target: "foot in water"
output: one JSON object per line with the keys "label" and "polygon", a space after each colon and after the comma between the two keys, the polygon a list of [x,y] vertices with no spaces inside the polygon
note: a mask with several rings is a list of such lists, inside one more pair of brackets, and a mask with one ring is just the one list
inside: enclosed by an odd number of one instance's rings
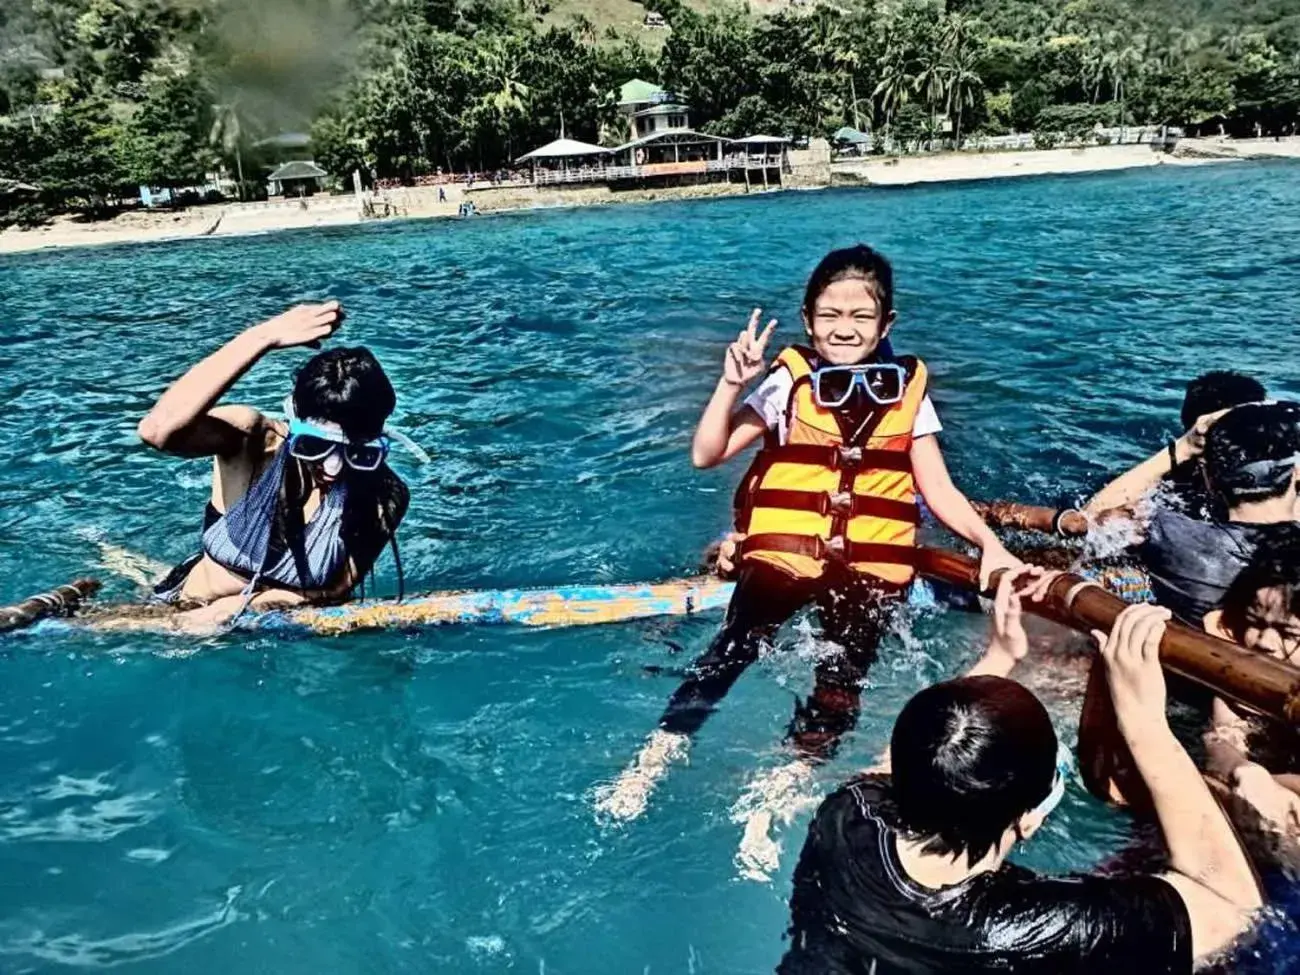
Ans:
{"label": "foot in water", "polygon": [[780,865],[781,845],[773,835],[774,828],[788,825],[802,812],[815,806],[819,800],[814,791],[814,767],[807,762],[797,759],[783,766],[763,771],[752,779],[732,809],[732,821],[744,827],[743,835],[734,861],[740,877],[758,882],[769,882]]}
{"label": "foot in water", "polygon": [[683,735],[657,730],[650,737],[632,764],[613,782],[599,786],[595,793],[595,811],[598,818],[618,822],[627,822],[640,816],[645,810],[650,794],[671,763],[686,756],[690,739]]}
{"label": "foot in water", "polygon": [[101,567],[143,587],[150,587],[168,573],[168,566],[146,556],[105,540],[103,531],[93,528],[82,528],[77,533],[80,537],[95,544],[99,550]]}

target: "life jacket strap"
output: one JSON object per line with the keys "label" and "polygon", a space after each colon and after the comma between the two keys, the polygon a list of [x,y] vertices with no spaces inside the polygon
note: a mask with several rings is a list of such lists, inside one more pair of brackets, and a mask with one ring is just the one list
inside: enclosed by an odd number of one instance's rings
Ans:
{"label": "life jacket strap", "polygon": [[893,564],[914,567],[918,564],[918,550],[915,546],[847,541],[841,536],[828,541],[817,536],[777,533],[763,533],[749,536],[740,544],[740,557],[756,552],[775,552],[809,557],[817,561],[832,561],[846,563],[872,563]]}
{"label": "life jacket strap", "polygon": [[787,444],[765,447],[766,461],[769,465],[775,463],[796,463],[838,470],[890,470],[910,473],[912,469],[909,451],[811,444]]}
{"label": "life jacket strap", "polygon": [[867,516],[916,524],[920,523],[920,510],[918,504],[867,495],[855,495],[845,492],[831,494],[823,492],[783,489],[760,488],[751,495],[753,508],[777,508],[811,512],[821,515],[841,514],[853,517]]}

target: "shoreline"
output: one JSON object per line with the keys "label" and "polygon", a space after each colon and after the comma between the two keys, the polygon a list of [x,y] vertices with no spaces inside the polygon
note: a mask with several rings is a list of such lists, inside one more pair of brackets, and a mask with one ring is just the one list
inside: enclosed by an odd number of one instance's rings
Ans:
{"label": "shoreline", "polygon": [[[472,201],[480,214],[746,195],[743,184],[713,183],[689,186],[613,191],[603,185],[558,188],[521,185],[485,186],[468,190],[461,184],[445,185],[446,199],[439,203],[435,187],[397,189],[387,194],[391,213],[386,217],[363,217],[353,196],[328,196],[297,200],[198,206],[182,211],[130,211],[106,221],[83,223],[65,216],[46,227],[24,232],[13,227],[0,233],[0,255],[128,243],[164,243],[198,239],[262,235],[286,230],[382,223],[388,220],[455,219],[462,199]],[[836,161],[813,179],[802,177],[798,169],[785,184],[763,192],[783,192],[853,186],[906,186],[1036,176],[1115,172],[1166,165],[1184,166],[1233,161],[1300,159],[1300,137],[1275,142],[1271,140],[1231,142],[1184,140],[1172,155],[1141,145],[989,152],[952,152],[928,156],[866,157]]]}

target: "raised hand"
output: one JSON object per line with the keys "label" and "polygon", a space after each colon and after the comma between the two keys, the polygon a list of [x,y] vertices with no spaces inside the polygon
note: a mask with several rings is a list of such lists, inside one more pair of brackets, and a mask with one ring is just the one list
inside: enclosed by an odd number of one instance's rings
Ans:
{"label": "raised hand", "polygon": [[272,348],[288,348],[298,346],[318,347],[321,341],[331,336],[342,324],[346,316],[341,304],[336,300],[323,303],[299,305],[255,327]]}
{"label": "raised hand", "polygon": [[1225,409],[1198,417],[1191,428],[1185,432],[1176,448],[1176,453],[1188,459],[1200,456],[1204,452],[1205,441],[1209,431],[1217,421],[1230,411]]}
{"label": "raised hand", "polygon": [[739,387],[745,386],[764,371],[766,347],[777,324],[777,319],[771,319],[761,333],[757,331],[761,313],[761,308],[754,308],[746,329],[742,330],[735,341],[729,345],[724,361],[723,378],[728,384]]}

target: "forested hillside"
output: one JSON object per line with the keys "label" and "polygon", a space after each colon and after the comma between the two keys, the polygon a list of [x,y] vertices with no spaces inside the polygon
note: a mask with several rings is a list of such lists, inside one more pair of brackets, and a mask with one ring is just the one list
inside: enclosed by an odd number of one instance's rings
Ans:
{"label": "forested hillside", "polygon": [[630,0],[2,0],[0,21],[0,176],[39,185],[46,206],[97,206],[130,184],[185,185],[220,165],[252,182],[264,175],[255,143],[276,132],[311,131],[316,160],[336,174],[362,164],[382,176],[412,176],[436,169],[495,169],[560,132],[595,142],[615,116],[613,89],[632,76],[658,81],[694,105],[694,126],[723,134],[825,135],[843,125],[949,142],[973,132],[1083,129],[1101,123],[1198,123],[1215,118],[1237,133],[1288,130],[1300,111],[1300,0],[949,0],[846,0],[754,9],[721,1],[646,0],[670,25],[665,32],[625,22]]}

